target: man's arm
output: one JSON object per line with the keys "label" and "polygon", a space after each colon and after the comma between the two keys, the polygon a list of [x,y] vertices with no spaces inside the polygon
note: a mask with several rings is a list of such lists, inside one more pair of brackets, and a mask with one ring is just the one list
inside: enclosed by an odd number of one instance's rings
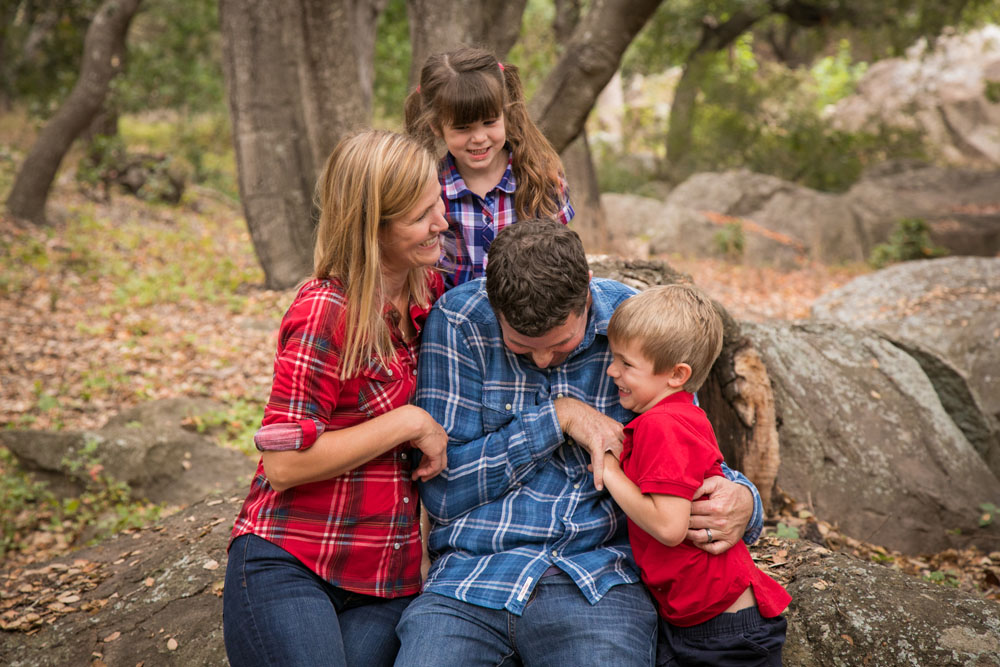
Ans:
{"label": "man's arm", "polygon": [[429,315],[423,332],[418,372],[417,404],[428,412],[448,433],[448,467],[444,472],[421,486],[421,497],[431,517],[441,523],[448,523],[477,507],[496,500],[533,473],[536,467],[547,460],[564,439],[552,400],[547,400],[504,414],[491,415],[497,424],[491,431],[484,420],[483,391],[485,356],[467,338],[463,328],[451,321],[444,311],[436,307]]}
{"label": "man's arm", "polygon": [[[742,537],[744,543],[751,544],[758,539],[763,527],[763,509],[759,493],[753,484],[741,473],[732,470],[723,463],[722,468],[726,477],[708,477],[694,495],[694,499],[708,495],[708,500],[692,503],[691,514],[687,539],[709,553],[720,554],[732,546]],[[708,540],[707,528],[711,530],[712,542]]]}

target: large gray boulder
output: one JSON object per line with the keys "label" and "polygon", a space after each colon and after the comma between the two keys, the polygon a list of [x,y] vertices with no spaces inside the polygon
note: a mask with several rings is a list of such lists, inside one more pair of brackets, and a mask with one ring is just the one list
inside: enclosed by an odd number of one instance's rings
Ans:
{"label": "large gray boulder", "polygon": [[924,39],[909,49],[904,57],[882,60],[873,64],[858,84],[856,93],[839,102],[830,114],[834,125],[852,132],[884,124],[917,131],[925,137],[931,148],[953,164],[995,168],[1000,167],[1000,107],[988,89],[1000,82],[1000,26],[989,25],[963,35],[945,35],[936,40],[932,50]]}
{"label": "large gray boulder", "polygon": [[86,488],[92,466],[96,463],[103,467],[101,473],[128,485],[134,498],[172,505],[187,505],[230,483],[231,479],[248,477],[255,469],[255,462],[243,453],[215,445],[208,437],[182,428],[183,419],[217,408],[217,404],[189,399],[169,399],[140,405],[113,418],[101,430],[53,432],[29,430],[0,430],[0,443],[11,451],[25,469],[47,483],[53,492],[61,496],[77,496]]}
{"label": "large gray boulder", "polygon": [[925,553],[974,543],[991,550],[1000,534],[996,527],[978,528],[979,505],[1000,498],[1000,481],[949,415],[922,367],[911,355],[876,332],[849,328],[831,323],[775,324],[742,323],[742,331],[759,350],[773,389],[781,462],[776,485],[799,502],[807,502],[816,515],[838,525],[844,534],[909,553]]}
{"label": "large gray boulder", "polygon": [[873,328],[895,341],[927,349],[946,360],[963,375],[989,414],[1000,418],[1000,258],[966,257],[949,257],[937,259],[901,263],[871,274],[861,276],[818,299],[812,307],[813,318],[835,320],[846,324]]}
{"label": "large gray boulder", "polygon": [[[0,664],[21,667],[103,664],[115,667],[138,665],[197,666],[227,665],[222,632],[222,594],[228,537],[246,488],[239,485],[203,500],[149,528],[122,535],[66,557],[33,566],[30,572],[19,572],[4,590],[9,619],[28,619],[4,633],[0,648]],[[770,572],[784,583],[794,598],[786,613],[789,627],[783,662],[788,667],[841,667],[853,665],[907,666],[995,665],[1000,657],[1000,605],[945,586],[929,584],[889,568],[829,551],[810,542],[772,540],[774,545],[752,549],[759,556],[765,548],[785,554]],[[17,593],[20,588],[35,590],[31,595]]]}
{"label": "large gray boulder", "polygon": [[969,595],[943,585],[929,583],[880,565],[831,552],[806,542],[799,542],[789,551],[789,561],[795,565],[784,583],[794,599],[787,612],[788,634],[783,656],[786,667],[844,667],[868,665],[883,667],[983,667],[1000,664],[1000,606],[996,602]]}
{"label": "large gray boulder", "polygon": [[928,223],[932,242],[955,254],[994,256],[1000,247],[1000,171],[973,171],[908,164],[886,164],[868,174],[844,194],[821,193],[774,177],[741,170],[696,174],[675,188],[664,200],[621,194],[604,194],[601,198],[613,237],[641,240],[649,254],[675,253],[685,256],[713,256],[725,251],[717,236],[737,224],[743,231],[742,261],[753,264],[791,267],[806,259],[829,263],[866,261],[876,245],[887,242],[902,218],[918,218]]}

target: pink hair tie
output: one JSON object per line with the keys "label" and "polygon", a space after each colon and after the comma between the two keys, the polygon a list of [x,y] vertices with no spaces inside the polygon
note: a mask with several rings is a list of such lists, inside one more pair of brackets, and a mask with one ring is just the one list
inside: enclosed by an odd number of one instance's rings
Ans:
{"label": "pink hair tie", "polygon": [[504,65],[500,62],[498,62],[499,69],[502,71],[505,71],[505,69]]}
{"label": "pink hair tie", "polygon": [[421,86],[418,84],[416,88],[416,92],[419,94],[421,94]]}

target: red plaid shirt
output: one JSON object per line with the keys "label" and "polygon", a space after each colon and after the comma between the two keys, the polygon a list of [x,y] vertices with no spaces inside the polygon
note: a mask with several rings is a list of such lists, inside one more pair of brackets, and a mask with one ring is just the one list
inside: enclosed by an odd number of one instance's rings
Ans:
{"label": "red plaid shirt", "polygon": [[[276,492],[270,487],[261,462],[233,529],[233,538],[250,532],[283,548],[328,582],[348,591],[389,598],[413,594],[419,592],[421,549],[417,488],[410,478],[412,458],[406,443],[341,476]],[[395,354],[387,367],[372,359],[357,377],[342,379],[338,373],[346,301],[342,286],[332,280],[313,280],[302,286],[280,325],[271,395],[256,440],[260,449],[308,448],[323,431],[349,427],[409,403],[415,390],[418,338],[406,343],[392,318],[393,310],[386,308]],[[419,334],[429,310],[411,302],[409,315]],[[434,300],[444,291],[441,276],[430,271],[431,296]]]}

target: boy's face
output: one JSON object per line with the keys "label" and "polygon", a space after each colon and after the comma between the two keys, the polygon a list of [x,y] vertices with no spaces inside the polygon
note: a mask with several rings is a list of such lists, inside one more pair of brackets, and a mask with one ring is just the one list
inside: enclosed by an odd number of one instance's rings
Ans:
{"label": "boy's face", "polygon": [[668,396],[678,391],[680,387],[675,385],[674,369],[666,369],[660,373],[654,373],[653,363],[644,356],[637,341],[626,342],[614,341],[610,343],[613,359],[606,372],[614,381],[619,391],[619,398],[621,406],[636,413],[643,413]]}

